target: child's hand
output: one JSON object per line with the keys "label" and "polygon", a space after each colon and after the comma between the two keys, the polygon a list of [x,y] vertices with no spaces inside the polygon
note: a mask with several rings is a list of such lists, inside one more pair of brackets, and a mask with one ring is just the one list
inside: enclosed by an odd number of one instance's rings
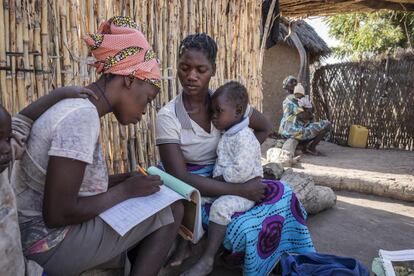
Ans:
{"label": "child's hand", "polygon": [[97,100],[99,100],[98,99],[97,95],[93,91],[82,86],[67,86],[65,87],[61,87],[54,90],[51,92],[53,93],[62,99],[69,98],[81,98],[85,99],[91,97],[92,97]]}

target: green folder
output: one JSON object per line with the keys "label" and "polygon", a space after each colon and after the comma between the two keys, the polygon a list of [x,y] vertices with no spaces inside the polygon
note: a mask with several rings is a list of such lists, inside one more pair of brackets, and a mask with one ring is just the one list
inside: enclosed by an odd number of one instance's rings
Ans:
{"label": "green folder", "polygon": [[147,172],[151,175],[159,175],[165,186],[179,194],[187,201],[183,201],[184,207],[184,217],[182,223],[179,230],[179,234],[184,238],[193,242],[196,243],[200,240],[204,233],[202,226],[201,217],[201,197],[200,193],[197,189],[192,186],[173,176],[155,167],[152,166],[147,169]]}

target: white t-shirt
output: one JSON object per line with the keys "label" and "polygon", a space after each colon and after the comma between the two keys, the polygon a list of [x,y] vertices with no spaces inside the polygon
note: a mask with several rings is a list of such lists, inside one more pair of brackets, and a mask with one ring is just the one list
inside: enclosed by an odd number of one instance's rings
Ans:
{"label": "white t-shirt", "polygon": [[26,151],[13,168],[12,183],[16,193],[23,247],[26,254],[43,252],[57,245],[64,237],[69,227],[54,229],[46,229],[43,221],[42,208],[47,166],[50,156],[64,157],[81,161],[87,163],[79,194],[81,196],[89,196],[99,194],[107,191],[108,183],[108,176],[106,164],[102,152],[99,138],[100,130],[100,122],[98,113],[95,106],[88,99],[66,99],[56,104],[45,112],[33,125],[29,139],[26,144]]}
{"label": "white t-shirt", "polygon": [[[210,133],[207,132],[200,126],[196,122],[192,120],[185,109],[182,97],[182,92],[177,97],[172,100],[159,111],[156,120],[156,145],[167,144],[172,143],[180,145],[186,164],[205,165],[214,164],[217,157],[216,150],[222,133],[213,126],[212,122],[210,128]],[[251,116],[253,109],[248,107],[244,116]]]}
{"label": "white t-shirt", "polygon": [[206,132],[203,128],[190,118],[185,109],[182,99],[182,93],[181,93],[161,109],[158,113],[156,119],[156,145],[172,143],[179,144],[186,162],[190,164],[203,165],[214,164],[217,156],[216,154],[216,150],[220,136],[220,131],[216,129],[211,122],[210,133]]}

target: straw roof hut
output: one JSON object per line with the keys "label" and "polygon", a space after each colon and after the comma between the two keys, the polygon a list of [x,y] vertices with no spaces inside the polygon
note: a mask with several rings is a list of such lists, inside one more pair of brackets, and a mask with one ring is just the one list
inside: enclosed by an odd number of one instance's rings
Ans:
{"label": "straw roof hut", "polygon": [[[300,70],[301,64],[299,52],[292,40],[291,36],[288,36],[289,32],[289,27],[285,20],[282,19],[280,24],[279,41],[275,46],[265,50],[262,72],[263,90],[263,111],[266,117],[270,119],[277,130],[282,114],[282,103],[286,95],[282,88],[283,79],[288,75],[292,75],[297,76]],[[303,20],[295,21],[295,26],[291,27],[301,42],[306,52],[307,60],[306,64],[308,65],[313,63],[328,55],[331,51],[325,42],[321,39],[313,28]],[[309,66],[306,66],[304,72],[305,80],[309,82]]]}
{"label": "straw roof hut", "polygon": [[[310,63],[312,63],[319,60],[320,58],[328,56],[332,52],[328,46],[325,42],[317,33],[314,28],[307,23],[303,20],[299,20],[294,23],[295,25],[294,31],[298,36],[303,45],[307,51],[309,55]],[[291,38],[288,36],[289,32],[288,27],[286,23],[282,23],[280,30],[279,36],[279,40],[284,42],[291,47],[295,47],[295,45]]]}

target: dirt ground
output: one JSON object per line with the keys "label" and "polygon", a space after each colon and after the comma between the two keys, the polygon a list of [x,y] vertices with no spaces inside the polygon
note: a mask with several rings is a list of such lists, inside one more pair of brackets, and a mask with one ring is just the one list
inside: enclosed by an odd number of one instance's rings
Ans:
{"label": "dirt ground", "polygon": [[396,150],[390,150],[382,149],[378,150],[374,149],[365,149],[346,147],[341,146],[331,143],[325,142],[321,142],[317,149],[325,156],[320,156],[304,155],[300,162],[305,167],[309,164],[337,169],[350,170],[357,172],[363,172],[371,177],[375,177],[379,172],[381,175],[375,178],[379,178],[384,176],[389,179],[399,175],[401,181],[413,180],[414,172],[414,151]]}
{"label": "dirt ground", "polygon": [[373,258],[378,256],[378,249],[395,250],[414,249],[414,203],[410,203],[402,201],[375,196],[343,191],[344,192],[337,192],[337,203],[335,207],[318,214],[309,218],[308,223],[315,246],[318,252],[353,257],[359,260],[370,268]]}
{"label": "dirt ground", "polygon": [[[335,207],[308,218],[309,227],[315,247],[318,252],[351,257],[358,259],[370,269],[373,258],[377,256],[379,249],[393,250],[414,249],[414,203],[385,197],[346,191],[336,191],[337,197],[337,203]],[[378,193],[390,197],[397,197],[414,190],[414,152],[386,150],[355,149],[322,142],[318,149],[326,155],[321,157],[304,156],[294,169],[314,176],[316,184],[374,194]],[[201,251],[200,247],[180,268],[173,269],[169,268],[163,270],[161,275],[178,275],[190,267],[196,260]],[[220,265],[216,265],[214,271],[209,275],[222,276],[242,275],[241,271],[230,270]],[[267,141],[262,148],[264,158],[267,149],[272,142]],[[119,275],[117,274],[91,274],[87,276]]]}
{"label": "dirt ground", "polygon": [[414,151],[390,150],[358,149],[357,148],[343,147],[333,144],[324,142],[319,146],[319,150],[326,156],[314,156],[304,155],[302,160],[296,167],[297,171],[301,171],[313,176],[316,183],[334,188],[335,189],[353,191],[371,194],[414,202]]}
{"label": "dirt ground", "polygon": [[[411,203],[369,195],[363,195],[358,193],[342,191],[337,193],[337,203],[335,207],[308,218],[308,224],[312,237],[317,252],[352,257],[358,259],[370,269],[373,258],[378,256],[378,249],[395,250],[414,249],[414,203]],[[192,258],[188,260],[178,269],[172,269],[164,270],[163,275],[178,275],[193,264],[197,258],[197,251]],[[231,270],[227,269],[223,266],[217,265],[214,271],[209,275],[222,276],[231,276],[242,275],[241,271]]]}
{"label": "dirt ground", "polygon": [[[313,176],[316,184],[330,187],[337,190],[344,190],[376,195],[414,202],[414,151],[363,149],[339,146],[331,143],[321,142],[317,149],[325,156],[301,155],[300,162],[294,165],[294,170],[300,172]],[[262,155],[265,159],[267,150],[273,143],[272,139],[268,139],[262,146]]]}

